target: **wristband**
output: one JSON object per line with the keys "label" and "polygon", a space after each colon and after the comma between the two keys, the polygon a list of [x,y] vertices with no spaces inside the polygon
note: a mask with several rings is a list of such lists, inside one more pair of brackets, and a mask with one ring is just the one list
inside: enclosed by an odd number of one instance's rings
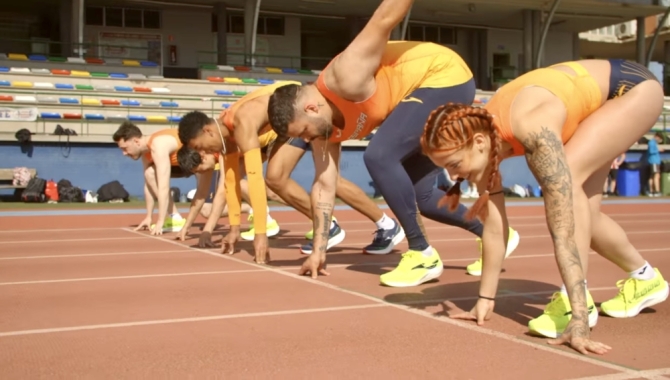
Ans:
{"label": "wristband", "polygon": [[483,299],[489,300],[491,301],[495,301],[495,298],[486,297],[481,295],[479,295],[478,298]]}

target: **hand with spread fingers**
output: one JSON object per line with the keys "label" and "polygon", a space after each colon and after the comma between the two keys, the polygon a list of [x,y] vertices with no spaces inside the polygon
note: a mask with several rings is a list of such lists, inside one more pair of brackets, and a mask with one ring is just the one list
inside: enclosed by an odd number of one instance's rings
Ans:
{"label": "hand with spread fingers", "polygon": [[266,234],[256,234],[254,238],[254,244],[253,242],[255,256],[254,261],[259,264],[269,264],[270,260],[271,260],[270,256],[268,243],[268,239]]}
{"label": "hand with spread fingers", "polygon": [[575,350],[585,355],[592,353],[602,355],[611,350],[611,347],[605,344],[591,340],[589,336],[590,334],[589,328],[586,322],[574,318],[573,317],[564,331],[558,338],[549,340],[548,343],[552,345],[561,345],[566,344]]}
{"label": "hand with spread fingers", "polygon": [[222,246],[222,253],[231,255],[234,254],[235,243],[240,239],[240,233],[239,226],[231,226],[230,232],[223,238],[221,242]]}

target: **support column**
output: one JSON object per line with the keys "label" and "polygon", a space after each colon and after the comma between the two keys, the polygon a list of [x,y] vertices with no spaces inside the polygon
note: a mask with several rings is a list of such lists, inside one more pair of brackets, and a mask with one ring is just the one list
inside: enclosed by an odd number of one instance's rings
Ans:
{"label": "support column", "polygon": [[660,32],[663,26],[670,15],[670,7],[668,7],[664,13],[662,17],[658,23],[653,35],[650,45],[648,49],[649,49],[646,55],[645,65],[648,67],[651,61]]}
{"label": "support column", "polygon": [[[59,8],[60,14],[59,26],[60,28],[60,55],[68,57],[72,51],[72,33],[73,17],[72,19],[73,11],[72,7],[73,1],[71,0],[61,0]],[[57,52],[50,51],[50,55]]]}
{"label": "support column", "polygon": [[544,56],[544,47],[549,28],[552,21],[555,13],[561,0],[554,0],[548,15],[543,24],[542,31],[540,38],[536,56],[535,55],[536,67],[537,68],[541,67]]}
{"label": "support column", "polygon": [[400,39],[402,40],[406,39],[409,22],[410,17],[413,5],[408,11],[401,25]]}
{"label": "support column", "polygon": [[538,68],[535,65],[536,61],[532,58],[537,55],[540,39],[540,32],[542,24],[542,12],[538,10],[531,10],[532,34],[532,46],[531,67],[528,69],[531,70]]}
{"label": "support column", "polygon": [[254,67],[256,60],[254,57],[256,45],[257,29],[259,12],[261,0],[245,0],[244,15],[245,51],[245,63],[247,66]]}
{"label": "support column", "polygon": [[473,46],[477,46],[476,56],[475,61],[477,62],[475,71],[476,81],[478,88],[485,91],[489,91],[492,89],[489,66],[488,39],[489,30],[485,29],[477,29],[471,35],[474,40]]}
{"label": "support column", "polygon": [[217,23],[217,65],[227,65],[227,28],[228,16],[226,7],[225,3],[220,2],[215,4],[213,8]]}
{"label": "support column", "polygon": [[645,21],[645,17],[637,17],[636,20],[637,27],[636,40],[636,61],[641,64],[645,64],[645,43],[646,38]]}
{"label": "support column", "polygon": [[68,56],[77,56],[81,58],[83,57],[85,51],[83,46],[84,20],[84,0],[70,0],[72,5],[71,8],[72,12],[71,21],[71,36],[72,48],[68,52]]}
{"label": "support column", "polygon": [[391,32],[389,39],[394,41],[401,40],[402,30],[401,32],[402,25],[400,24],[396,26]]}
{"label": "support column", "polygon": [[576,32],[572,34],[572,54],[573,60],[579,60],[581,59],[580,46],[581,40],[579,36],[579,33]]}
{"label": "support column", "polygon": [[524,9],[523,12],[523,22],[522,43],[523,59],[522,66],[519,71],[519,75],[527,72],[532,70],[533,64],[533,55],[534,51],[533,44],[533,17],[532,10]]}

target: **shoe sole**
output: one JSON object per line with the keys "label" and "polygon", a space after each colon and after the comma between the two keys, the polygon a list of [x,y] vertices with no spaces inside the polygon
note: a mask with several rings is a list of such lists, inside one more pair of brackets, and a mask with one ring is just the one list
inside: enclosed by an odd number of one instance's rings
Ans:
{"label": "shoe sole", "polygon": [[[272,237],[276,235],[280,232],[280,230],[279,226],[276,228],[266,230],[266,234],[268,238]],[[253,235],[250,237],[245,237],[245,234],[240,234],[240,236],[243,240],[248,241],[252,241],[254,240],[254,236]]]}
{"label": "shoe sole", "polygon": [[644,301],[640,303],[633,308],[626,311],[607,311],[601,308],[602,312],[607,315],[614,318],[628,318],[636,316],[644,309],[655,305],[660,303],[666,301],[668,297],[670,292],[670,288],[666,280],[666,286],[664,291],[655,294]]}
{"label": "shoe sole", "polygon": [[412,287],[417,286],[435,279],[439,278],[443,272],[444,268],[443,264],[441,261],[437,267],[428,271],[423,277],[418,280],[414,282],[405,282],[401,283],[391,282],[380,280],[381,284],[391,287]]}
{"label": "shoe sole", "polygon": [[[346,234],[345,230],[341,229],[340,228],[340,233],[329,239],[327,246],[327,250],[341,243],[345,238]],[[303,250],[301,247],[300,252],[305,255],[309,255],[313,252],[311,251],[307,252]]]}
{"label": "shoe sole", "polygon": [[[561,334],[557,331],[539,330],[528,329],[532,334],[537,335],[543,336],[549,338],[557,338]],[[598,315],[597,309],[593,312],[588,315],[589,324],[589,328],[593,328],[597,325]]]}
{"label": "shoe sole", "polygon": [[399,233],[393,238],[391,244],[386,248],[379,250],[368,250],[364,249],[364,253],[374,255],[384,255],[390,253],[395,247],[397,245],[401,242],[402,242],[406,235],[405,234],[403,229],[401,228]]}
{"label": "shoe sole", "polygon": [[[509,247],[511,247],[506,253],[504,259],[508,258],[514,252],[518,246],[520,242],[520,235],[517,230],[517,232],[514,238],[509,241]],[[468,274],[469,274],[473,276],[481,276],[482,271],[468,271],[466,270]]]}

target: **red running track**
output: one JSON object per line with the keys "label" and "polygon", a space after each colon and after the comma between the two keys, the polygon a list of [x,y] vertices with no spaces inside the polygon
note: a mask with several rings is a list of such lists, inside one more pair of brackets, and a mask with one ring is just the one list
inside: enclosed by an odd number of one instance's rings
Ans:
{"label": "red running track", "polygon": [[[549,346],[544,339],[527,335],[527,321],[539,315],[561,283],[541,207],[513,207],[509,209],[511,225],[521,233],[521,246],[505,263],[494,317],[483,326],[449,319],[447,315],[472,307],[477,297],[478,278],[466,275],[464,267],[479,257],[474,237],[465,231],[426,221],[430,241],[444,258],[445,270],[439,281],[412,288],[399,289],[380,286],[378,275],[395,267],[406,247],[404,243],[388,256],[361,255],[361,248],[371,241],[374,224],[352,211],[335,213],[348,235],[344,242],[329,253],[330,276],[313,280],[295,275],[304,257],[296,249],[311,226],[296,212],[273,212],[284,232],[271,240],[272,266],[256,266],[248,252],[252,244],[241,242],[234,256],[219,255],[219,249],[203,250],[195,248],[199,226],[192,229],[193,237],[182,244],[171,234],[155,237],[130,231],[142,215],[23,217],[0,218],[0,360],[2,378],[164,378],[168,377],[283,378],[374,378],[471,379],[532,378],[557,379],[593,377],[606,379],[670,378],[670,303],[666,302],[631,319],[617,319],[601,316],[591,336],[614,347],[606,356],[583,356],[566,347]],[[665,242],[670,231],[670,204],[647,205],[608,205],[604,210],[622,225],[635,245],[652,265],[670,277],[670,248]],[[592,253],[588,278],[590,289],[597,303],[616,295],[616,281],[625,276],[618,268]]]}

